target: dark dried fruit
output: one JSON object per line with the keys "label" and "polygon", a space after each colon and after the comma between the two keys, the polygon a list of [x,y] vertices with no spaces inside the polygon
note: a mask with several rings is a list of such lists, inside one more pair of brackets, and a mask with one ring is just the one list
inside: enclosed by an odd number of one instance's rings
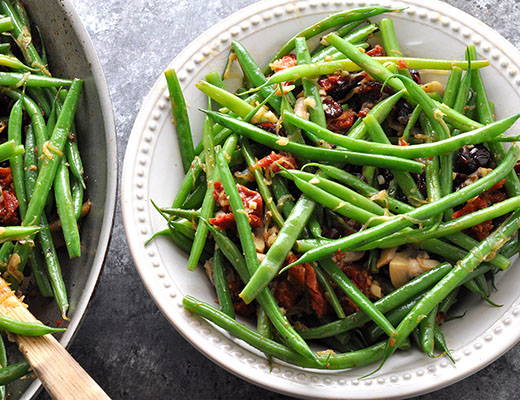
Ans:
{"label": "dark dried fruit", "polygon": [[318,79],[318,84],[326,91],[328,95],[332,97],[334,100],[339,101],[345,97],[359,82],[363,77],[358,74],[354,76],[350,75],[330,75],[324,78]]}
{"label": "dark dried fruit", "polygon": [[469,175],[481,167],[488,167],[491,159],[491,154],[485,147],[481,146],[463,146],[457,153],[455,157],[454,164],[454,171]]}
{"label": "dark dried fruit", "polygon": [[412,78],[417,84],[421,84],[421,77],[419,71],[418,71],[414,69],[410,69],[409,71]]}
{"label": "dark dried fruit", "polygon": [[331,96],[326,96],[322,101],[324,111],[326,118],[331,119],[338,118],[343,112],[343,110],[340,104],[334,100]]}
{"label": "dark dried fruit", "polygon": [[413,109],[411,105],[407,102],[403,99],[399,100],[395,107],[396,116],[395,117],[398,123],[403,126],[406,126],[410,117],[410,115],[413,111]]}
{"label": "dark dried fruit", "polygon": [[381,181],[382,180],[384,180],[384,182],[380,182],[378,177],[378,179],[379,189],[384,190],[388,189],[390,183],[394,178],[392,173],[388,169],[384,168],[380,168],[379,170],[378,168],[378,175],[382,177]]}
{"label": "dark dried fruit", "polygon": [[422,195],[426,197],[427,194],[426,187],[425,177],[424,174],[411,173],[411,174],[414,179],[419,190]]}

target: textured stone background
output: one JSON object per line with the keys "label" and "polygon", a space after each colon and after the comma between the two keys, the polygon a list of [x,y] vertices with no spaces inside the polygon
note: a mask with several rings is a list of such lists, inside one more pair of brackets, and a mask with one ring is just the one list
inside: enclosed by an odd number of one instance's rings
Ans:
{"label": "textured stone background", "polygon": [[[287,398],[244,382],[213,364],[197,352],[168,324],[146,292],[136,272],[126,244],[120,213],[118,209],[110,250],[100,283],[84,322],[70,350],[74,356],[107,392],[114,399],[156,399],[179,398],[204,399],[227,399],[231,398],[274,399]],[[209,27],[228,15],[253,2],[253,0],[209,0],[204,1],[172,0],[73,0],[92,38],[105,71],[114,107],[121,166],[128,137],[143,97],[169,61],[193,39]],[[518,399],[518,374],[520,370],[520,344],[497,361],[472,377],[421,399]],[[479,18],[497,30],[516,45],[520,44],[520,2],[516,0],[449,0],[448,2]],[[49,398],[43,393],[39,399]]]}

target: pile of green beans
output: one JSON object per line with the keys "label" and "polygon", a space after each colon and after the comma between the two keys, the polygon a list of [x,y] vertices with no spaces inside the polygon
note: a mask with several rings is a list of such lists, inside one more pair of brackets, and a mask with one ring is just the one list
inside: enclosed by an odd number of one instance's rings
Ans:
{"label": "pile of green beans", "polygon": [[[520,117],[518,113],[496,121],[479,71],[490,63],[476,58],[474,46],[469,46],[464,60],[404,57],[392,19],[385,17],[376,23],[367,18],[395,10],[374,6],[334,14],[292,36],[262,69],[244,44],[232,42],[230,62],[238,62],[244,75],[243,87],[235,92],[227,89],[225,76],[213,71],[196,85],[207,98],[201,142],[194,146],[187,105],[174,70],[165,72],[181,158],[186,175],[171,206],[153,204],[168,226],[151,237],[170,240],[189,254],[188,270],[203,265],[213,284],[219,306],[215,307],[186,295],[183,307],[223,328],[268,356],[303,367],[327,369],[350,368],[385,360],[397,349],[408,349],[413,341],[427,357],[451,356],[441,327],[449,318],[450,308],[465,296],[478,295],[491,305],[494,274],[508,269],[519,250],[520,206],[520,181],[514,169],[520,155],[518,146],[503,147],[502,142],[515,140],[506,133]],[[488,170],[455,185],[454,175],[461,175],[453,158],[461,149],[485,145],[493,159]],[[427,92],[428,85],[420,86],[413,70],[450,71],[443,95]],[[358,114],[355,99],[365,81],[379,81],[382,88],[379,99]],[[486,191],[503,189],[505,199],[482,208],[469,208]],[[342,97],[327,86],[326,78],[337,83],[343,78],[361,81]],[[386,55],[372,58],[366,51],[378,29]],[[256,331],[238,320],[246,308],[256,315]],[[491,221],[492,227],[484,240],[476,240],[473,229]],[[395,114],[404,103],[409,110],[406,121],[396,122]],[[346,128],[333,124],[350,113],[356,113]],[[468,206],[469,212],[452,219],[453,211]],[[314,49],[312,38],[330,30]],[[311,345],[322,346],[335,352],[316,352]],[[408,263],[393,261],[408,256]],[[411,268],[421,264],[420,272]],[[400,273],[409,274],[399,281]]]}
{"label": "pile of green beans", "polygon": [[[12,182],[2,183],[2,214],[19,223],[0,227],[0,272],[14,289],[29,288],[31,293],[38,292],[41,296],[54,299],[60,316],[64,321],[69,319],[69,302],[66,285],[62,274],[57,248],[64,247],[67,258],[79,258],[82,252],[79,224],[81,219],[88,214],[90,203],[87,199],[84,168],[77,141],[78,137],[74,121],[81,99],[83,87],[83,80],[53,77],[49,68],[43,40],[37,27],[32,24],[21,0],[0,0],[0,30],[3,34],[0,40],[0,95],[5,99],[2,120],[7,126],[5,139],[0,146],[0,160],[9,166]],[[28,323],[0,316],[0,330],[18,335],[36,336],[64,332],[65,328],[53,328],[40,323]],[[4,385],[29,373],[29,365],[24,362],[9,365],[4,344],[0,340],[0,400],[7,397]],[[40,40],[32,41],[32,34],[38,35]],[[16,201],[9,201],[10,195],[16,197]],[[24,268],[28,262],[30,269]]]}

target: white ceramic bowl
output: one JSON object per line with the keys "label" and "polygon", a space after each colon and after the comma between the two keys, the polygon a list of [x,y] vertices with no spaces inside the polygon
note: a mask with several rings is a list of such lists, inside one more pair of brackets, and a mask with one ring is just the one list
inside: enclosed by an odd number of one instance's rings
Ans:
{"label": "white ceramic bowl", "polygon": [[[167,241],[158,240],[145,249],[144,243],[151,233],[164,228],[164,223],[150,205],[149,198],[164,206],[172,201],[183,175],[170,113],[165,80],[160,77],[146,98],[134,126],[126,152],[122,182],[123,215],[128,241],[138,270],[148,290],[164,314],[180,333],[210,359],[242,378],[272,390],[296,396],[357,399],[380,398],[402,398],[438,389],[470,375],[494,360],[514,345],[520,338],[520,298],[517,286],[520,276],[519,267],[500,275],[493,299],[504,307],[493,308],[476,299],[470,299],[463,305],[467,312],[465,318],[445,324],[447,340],[457,361],[455,367],[444,358],[428,359],[417,351],[399,352],[388,361],[382,370],[368,379],[357,380],[374,367],[337,372],[306,370],[277,362],[271,367],[262,354],[217,328],[183,310],[181,303],[183,295],[189,294],[211,303],[215,300],[214,293],[203,271],[191,272],[186,271],[186,256]],[[187,99],[194,133],[201,131],[202,116],[196,109],[205,105],[204,97],[193,85],[209,72],[222,70],[228,53],[231,40],[241,40],[261,65],[294,33],[329,14],[343,9],[378,4],[394,7],[407,7],[404,12],[392,14],[404,53],[421,57],[462,58],[466,44],[474,43],[480,56],[490,59],[491,65],[483,74],[499,117],[512,114],[520,109],[520,54],[507,40],[478,20],[442,2],[411,0],[393,2],[268,0],[254,4],[220,22],[191,43],[168,67],[176,69]]]}

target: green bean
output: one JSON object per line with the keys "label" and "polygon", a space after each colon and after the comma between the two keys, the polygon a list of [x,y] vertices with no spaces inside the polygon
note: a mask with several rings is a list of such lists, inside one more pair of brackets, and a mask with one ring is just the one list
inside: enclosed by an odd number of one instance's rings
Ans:
{"label": "green bean", "polygon": [[228,166],[225,151],[220,151],[216,158],[216,162],[218,174],[224,189],[229,199],[230,207],[232,211],[235,221],[247,268],[251,276],[258,268],[258,259],[256,253],[256,248],[254,243],[248,216],[244,209],[244,205],[241,198],[232,174]]}
{"label": "green bean", "polygon": [[4,244],[0,249],[0,268],[1,266],[4,271],[6,269],[8,262],[10,256],[14,248],[14,244],[9,241],[4,243]]}
{"label": "green bean", "polygon": [[345,294],[367,315],[389,336],[391,337],[395,335],[395,329],[392,324],[364,294],[359,289],[354,283],[352,283],[339,267],[329,258],[320,259],[320,265],[328,274]]}
{"label": "green bean", "polygon": [[236,114],[241,117],[244,117],[254,109],[248,102],[243,100],[237,96],[233,94],[222,88],[213,85],[205,81],[199,81],[195,86],[201,91],[213,100],[220,104],[222,106],[228,108],[232,112]]}
{"label": "green bean", "polygon": [[15,141],[13,140],[8,140],[0,145],[0,162],[5,161],[12,158],[23,154],[24,152],[24,147],[21,145],[17,145]]}
{"label": "green bean", "polygon": [[[402,320],[415,305],[421,297],[423,295],[419,293],[419,295],[413,298],[409,301],[392,310],[386,314],[388,321],[394,325],[399,324]],[[378,325],[374,325],[367,329],[367,335],[370,341],[370,342],[374,342],[381,338],[385,333]]]}
{"label": "green bean", "polygon": [[[269,249],[259,266],[250,272],[252,276],[240,294],[240,297],[247,303],[249,303],[259,295],[267,285],[258,285],[256,280],[270,281],[274,278],[283,263],[286,259],[289,252],[293,246],[296,240],[306,225],[315,207],[315,202],[306,196],[301,196],[297,202],[278,233],[274,242]],[[267,271],[268,280],[262,275],[257,274],[256,271]]]}
{"label": "green bean", "polygon": [[402,140],[404,140],[407,144],[410,140],[410,137],[413,129],[417,122],[422,111],[420,107],[420,106],[417,105],[414,109],[412,113],[409,118],[402,135]]}
{"label": "green bean", "polygon": [[[275,299],[270,290],[266,287],[257,298],[257,301],[267,314],[273,325],[289,346],[307,359],[316,360],[316,356],[297,332],[296,332],[278,306]],[[216,229],[204,219],[201,219],[208,227],[220,250],[233,266],[244,283],[249,282],[250,274],[241,251],[238,248],[226,235]]]}
{"label": "green bean", "polygon": [[334,195],[351,204],[378,215],[385,215],[385,209],[373,201],[354,191],[340,184],[318,175],[298,170],[289,170],[286,172],[280,174],[290,179],[291,179],[290,175],[297,177],[311,183],[318,188],[322,189],[330,193],[334,193]]}
{"label": "green bean", "polygon": [[30,98],[28,96],[21,93],[12,89],[0,88],[0,91],[7,96],[17,100],[22,99],[24,104],[25,109],[29,115],[32,123],[32,128],[35,135],[36,140],[36,144],[39,152],[40,157],[42,153],[43,145],[47,139],[47,130],[44,118],[43,117],[42,112],[36,103]]}
{"label": "green bean", "polygon": [[74,179],[71,190],[72,194],[73,209],[76,221],[78,221],[82,216],[83,203],[84,195],[84,191],[81,183]]}
{"label": "green bean", "polygon": [[181,206],[182,208],[189,209],[199,208],[202,205],[207,189],[206,179],[201,179],[200,182],[188,196]]}
{"label": "green bean", "polygon": [[282,213],[286,219],[290,214],[295,205],[294,200],[287,187],[284,180],[277,176],[272,177],[272,190],[277,202],[277,207],[280,208]]}
{"label": "green bean", "polygon": [[217,112],[205,111],[214,121],[231,129],[235,132],[252,140],[277,150],[288,152],[300,157],[307,159],[341,163],[347,162],[356,165],[372,165],[382,167],[392,167],[397,169],[408,170],[418,172],[422,172],[423,164],[419,162],[392,157],[378,156],[339,150],[319,148],[314,147],[292,142],[287,139],[268,132],[255,126]]}
{"label": "green bean", "polygon": [[30,373],[31,367],[25,360],[20,362],[16,363],[0,368],[0,385],[4,386],[9,384],[22,377]]}
{"label": "green bean", "polygon": [[195,156],[192,134],[190,126],[189,118],[186,104],[175,70],[171,69],[164,72],[168,88],[171,105],[172,116],[175,125],[181,158],[185,173],[190,167],[190,165]]}
{"label": "green bean", "polygon": [[382,224],[332,242],[319,248],[310,251],[306,253],[296,262],[291,264],[290,266],[313,261],[324,257],[340,249],[342,251],[358,247],[412,225],[415,221],[428,218],[443,212],[447,209],[462,203],[494,185],[508,173],[516,161],[520,153],[520,149],[511,147],[506,156],[498,166],[486,176],[454,193],[452,193],[444,197],[436,203],[430,203],[417,208],[405,214],[394,217]]}
{"label": "green bean", "polygon": [[329,209],[341,215],[359,222],[364,223],[374,222],[374,224],[382,222],[382,218],[379,222],[374,217],[376,215],[368,211],[349,202],[344,201],[337,197],[314,185],[312,179],[308,182],[294,175],[289,170],[285,170],[278,173],[285,178],[292,180],[296,185],[307,197]]}
{"label": "green bean", "polygon": [[320,284],[323,288],[324,293],[327,300],[336,314],[338,318],[342,319],[346,317],[346,315],[340,302],[328,278],[323,271],[319,263],[313,266],[317,277]]}
{"label": "green bean", "polygon": [[[480,264],[485,259],[492,253],[498,251],[503,244],[517,231],[520,226],[520,211],[516,211],[512,216],[476,247],[463,259],[442,279],[429,291],[425,295],[414,308],[399,325],[397,329],[397,336],[389,340],[388,345],[385,351],[385,361],[399,344],[403,338],[408,336],[421,320],[430,312],[453,290],[460,284],[462,280]],[[447,195],[444,199],[452,195]]]}
{"label": "green bean", "polygon": [[[260,335],[269,339],[273,338],[272,337],[272,332],[270,320],[264,310],[259,306],[257,308],[257,330]],[[270,357],[269,354],[268,357]]]}
{"label": "green bean", "polygon": [[388,8],[378,7],[369,7],[357,9],[347,10],[331,15],[320,21],[304,29],[287,41],[271,59],[267,66],[264,69],[264,73],[268,73],[270,63],[286,55],[295,48],[296,38],[300,37],[303,38],[308,39],[317,35],[331,28],[356,21],[364,20],[370,17],[394,10]]}
{"label": "green bean", "polygon": [[276,224],[281,228],[284,224],[284,219],[274,201],[269,188],[265,180],[265,178],[261,170],[257,165],[257,160],[255,159],[250,145],[246,139],[242,137],[241,144],[241,151],[245,160],[249,170],[253,175],[257,184],[258,190],[262,197],[267,210],[271,213],[271,217]]}
{"label": "green bean", "polygon": [[[10,158],[10,164],[14,187],[19,206],[20,215],[25,215],[27,204],[27,200],[24,182],[23,161],[23,155],[18,155]],[[17,100],[13,106],[12,106],[9,118],[8,133],[8,139],[14,141],[17,146],[22,145],[22,128],[23,108],[23,104],[21,100]]]}
{"label": "green bean", "polygon": [[68,86],[72,84],[71,80],[39,75],[35,75],[30,73],[6,72],[0,72],[0,85],[5,86],[19,86],[21,85],[32,88],[44,88]]}
{"label": "green bean", "polygon": [[[320,89],[315,79],[304,78],[306,79],[302,79],[302,84],[304,96],[311,99],[315,103],[310,107],[309,114],[310,120],[321,126],[326,127],[327,125],[326,119],[320,94]],[[305,38],[301,37],[295,38],[295,48],[298,64],[301,65],[309,64],[311,61],[309,50]]]}
{"label": "green bean", "polygon": [[0,316],[0,329],[8,332],[24,336],[32,336],[32,337],[61,332],[67,331],[63,328],[55,328],[47,326],[39,322],[29,322],[21,321],[10,318],[4,316]]}
{"label": "green bean", "polygon": [[52,287],[48,278],[47,273],[44,268],[42,264],[41,256],[37,249],[33,249],[28,256],[28,260],[34,280],[38,288],[38,290],[41,296],[50,298],[54,297]]}
{"label": "green bean", "polygon": [[[384,81],[389,75],[381,75],[389,72],[382,64],[392,63],[398,65],[404,65],[409,68],[416,69],[445,70],[450,70],[455,66],[465,69],[468,69],[468,62],[461,60],[447,60],[420,58],[388,57],[375,57],[365,56],[372,59],[373,63],[368,67],[351,58],[349,53],[347,59],[319,62],[314,64],[300,65],[285,69],[274,74],[264,83],[257,84],[257,89],[263,90],[273,85],[279,84],[288,81],[294,81],[306,77],[316,77],[322,75],[328,75],[338,71],[355,72],[365,70],[373,77]],[[477,60],[471,64],[471,69],[476,69],[485,67],[489,65],[488,60]],[[391,79],[392,84],[388,84],[398,91],[403,89],[403,86]],[[343,43],[347,43],[358,53],[363,54],[356,46],[349,43],[338,37]],[[330,42],[331,39],[330,35],[326,37],[332,45],[336,46],[336,41]]]}
{"label": "green bean", "polygon": [[379,21],[379,26],[381,33],[381,37],[383,41],[383,46],[386,52],[389,56],[396,57],[402,57],[403,55],[400,49],[394,27],[393,19],[392,21],[390,18],[384,18]]}
{"label": "green bean", "polygon": [[50,282],[53,289],[54,297],[61,315],[63,319],[68,319],[67,315],[69,304],[67,289],[63,278],[59,261],[53,241],[52,236],[48,228],[48,223],[45,215],[42,213],[41,220],[41,224],[47,227],[38,234],[40,244],[47,266],[47,271]]}
{"label": "green bean", "polygon": [[452,137],[432,143],[428,143],[410,146],[398,146],[389,144],[375,143],[365,141],[338,134],[302,118],[290,112],[284,112],[283,117],[284,120],[298,127],[315,135],[328,142],[345,148],[351,151],[391,156],[407,158],[407,159],[423,157],[429,157],[457,150],[464,145],[481,143],[490,140],[504,132],[512,126],[520,116],[520,114],[516,114],[512,116],[485,126],[481,128]]}
{"label": "green bean", "polygon": [[[472,79],[472,85],[477,95],[477,109],[479,121],[483,124],[488,124],[494,122],[494,113],[491,107],[480,73],[471,73]],[[512,196],[520,195],[520,180],[514,171],[512,169],[505,182],[505,187],[509,195]],[[493,154],[496,161],[499,162],[505,157],[506,151],[501,143],[492,142],[488,142],[487,145]],[[472,52],[471,47],[469,52]]]}
{"label": "green bean", "polygon": [[434,326],[434,331],[435,347],[439,349],[442,353],[441,355],[445,355],[449,358],[452,363],[455,363],[455,360],[454,360],[448,347],[446,342],[445,337],[440,326],[436,323]]}
{"label": "green bean", "polygon": [[29,29],[31,28],[30,24],[30,20],[24,5],[21,0],[15,0],[12,4],[13,7],[21,22]]}
{"label": "green bean", "polygon": [[0,65],[16,70],[33,71],[35,70],[29,67],[24,64],[19,59],[12,55],[8,55],[0,54]]}
{"label": "green bean", "polygon": [[[372,34],[378,30],[377,25],[373,24],[369,24],[358,29],[343,37],[344,39],[357,46],[358,45]],[[314,64],[322,61],[326,59],[327,61],[334,60],[342,59],[346,56],[336,50],[333,46],[328,46],[313,55],[311,59],[311,63]],[[344,36],[340,33],[336,32],[340,36]]]}
{"label": "green bean", "polygon": [[215,287],[217,293],[217,297],[223,313],[227,315],[232,318],[234,318],[235,314],[232,300],[231,295],[226,277],[225,271],[225,267],[223,263],[223,258],[221,253],[217,248],[214,253],[213,262],[213,279]]}
{"label": "green bean", "polygon": [[460,287],[458,287],[451,292],[439,303],[438,312],[444,314],[446,314],[457,301],[457,297],[460,290]]}
{"label": "green bean", "polygon": [[63,150],[69,129],[70,129],[81,91],[82,81],[75,80],[69,91],[66,99],[49,142],[41,151],[45,152],[45,147],[49,153],[43,161],[41,169],[39,173],[34,192],[29,202],[27,212],[22,224],[27,225],[33,224],[37,222],[45,204],[45,202],[63,155]]}
{"label": "green bean", "polygon": [[234,336],[242,340],[263,352],[283,361],[304,367],[328,369],[341,369],[357,367],[369,364],[381,358],[384,349],[384,345],[379,344],[360,350],[348,353],[332,354],[319,355],[317,360],[306,358],[285,346],[263,336],[245,325],[240,323],[208,304],[200,301],[190,296],[185,296],[183,300],[183,306],[189,311],[206,319],[224,329],[228,331]]}
{"label": "green bean", "polygon": [[[161,212],[169,215],[173,217],[178,217],[185,218],[189,220],[197,219],[200,215],[200,211],[192,209],[170,208],[160,208],[156,206],[157,209]],[[154,204],[153,202],[152,200],[152,204]]]}
{"label": "green bean", "polygon": [[438,306],[436,306],[428,313],[427,317],[422,320],[419,325],[419,336],[421,348],[422,350],[427,356],[432,357],[434,356],[434,343],[435,345],[434,331],[436,323],[436,318],[437,314]]}
{"label": "green bean", "polygon": [[[420,205],[424,199],[413,178],[409,173],[391,169],[391,171],[397,184],[401,189],[403,193],[407,198],[409,203],[415,205]],[[377,143],[390,144],[390,142],[381,126],[377,120],[372,114],[368,114],[363,120],[373,141]],[[428,169],[429,163],[427,163],[426,171],[428,174]]]}
{"label": "green bean", "polygon": [[[198,224],[193,244],[187,264],[188,269],[192,270],[196,269],[201,255],[205,245],[208,232],[207,228],[205,224]],[[218,173],[214,170],[214,166],[210,167],[210,164],[206,163],[206,168],[209,168],[207,172],[210,177],[208,183],[203,202],[199,215],[206,219],[212,217],[214,213],[215,201],[213,195],[213,183]],[[226,141],[221,151],[223,152],[226,163],[229,161],[231,152],[235,149],[237,143],[237,139],[236,135],[231,135]],[[209,126],[205,126],[205,130],[209,130],[204,135],[209,141],[207,144],[208,149],[212,148],[211,135],[211,130]],[[209,120],[204,123],[209,124]],[[205,159],[209,159],[207,155]]]}
{"label": "green bean", "polygon": [[[239,63],[245,76],[252,85],[257,86],[263,85],[267,80],[261,70],[245,47],[240,43],[234,40],[231,44],[231,49],[236,56]],[[269,98],[269,103],[276,112],[280,113],[281,103],[281,97],[276,95],[271,96],[275,89],[271,87],[263,87],[259,92],[264,99]]]}
{"label": "green bean", "polygon": [[54,188],[57,210],[63,233],[68,254],[70,258],[81,257],[81,250],[79,230],[76,218],[70,185],[69,171],[63,158],[57,170],[54,182]]}
{"label": "green bean", "polygon": [[10,43],[0,43],[0,54],[11,54],[11,48]]}
{"label": "green bean", "polygon": [[2,17],[4,18],[0,18],[0,33],[10,31],[14,28],[13,23],[11,18],[7,17]]}
{"label": "green bean", "polygon": [[[381,313],[385,314],[414,298],[431,287],[446,275],[452,268],[451,264],[443,263],[408,282],[399,288],[390,293],[373,304]],[[348,315],[346,318],[320,326],[306,329],[300,332],[305,339],[318,339],[333,336],[362,326],[371,320],[362,310],[353,314]]]}
{"label": "green bean", "polygon": [[186,237],[191,240],[194,240],[195,234],[194,228],[193,227],[193,223],[185,219],[178,219],[176,220],[169,220],[168,223],[169,228],[180,233]]}
{"label": "green bean", "polygon": [[[207,116],[204,121],[202,135],[202,140],[205,158],[206,176],[207,186],[205,190],[204,196],[200,210],[200,215],[205,218],[209,218],[213,216],[215,208],[215,201],[213,196],[214,186],[214,181],[217,175],[215,173],[215,153],[212,134],[212,122]],[[188,270],[194,270],[198,267],[199,261],[206,243],[208,230],[205,224],[199,224],[196,229],[187,265]],[[236,145],[237,138],[234,135],[230,137],[232,142],[231,151]],[[211,108],[211,100],[208,99],[208,104]],[[229,156],[228,151],[225,155]]]}
{"label": "green bean", "polygon": [[442,102],[448,106],[453,108],[459,91],[460,83],[461,85],[462,69],[459,67],[454,66],[452,69],[447,83],[445,87],[444,94]]}
{"label": "green bean", "polygon": [[[361,19],[360,21],[356,21],[345,24],[341,26],[336,30],[334,32],[338,35],[343,37],[346,35],[353,33],[353,31],[361,25],[365,23]],[[328,47],[328,46],[321,42],[313,49],[312,54],[315,55],[317,54]]]}
{"label": "green bean", "polygon": [[473,212],[453,220],[441,224],[434,230],[416,230],[396,233],[387,237],[373,242],[368,245],[361,248],[363,250],[374,248],[387,248],[396,247],[408,243],[418,243],[427,239],[447,237],[451,235],[479,224],[485,221],[491,220],[515,210],[520,207],[520,195],[495,204],[489,207],[479,210]]}

